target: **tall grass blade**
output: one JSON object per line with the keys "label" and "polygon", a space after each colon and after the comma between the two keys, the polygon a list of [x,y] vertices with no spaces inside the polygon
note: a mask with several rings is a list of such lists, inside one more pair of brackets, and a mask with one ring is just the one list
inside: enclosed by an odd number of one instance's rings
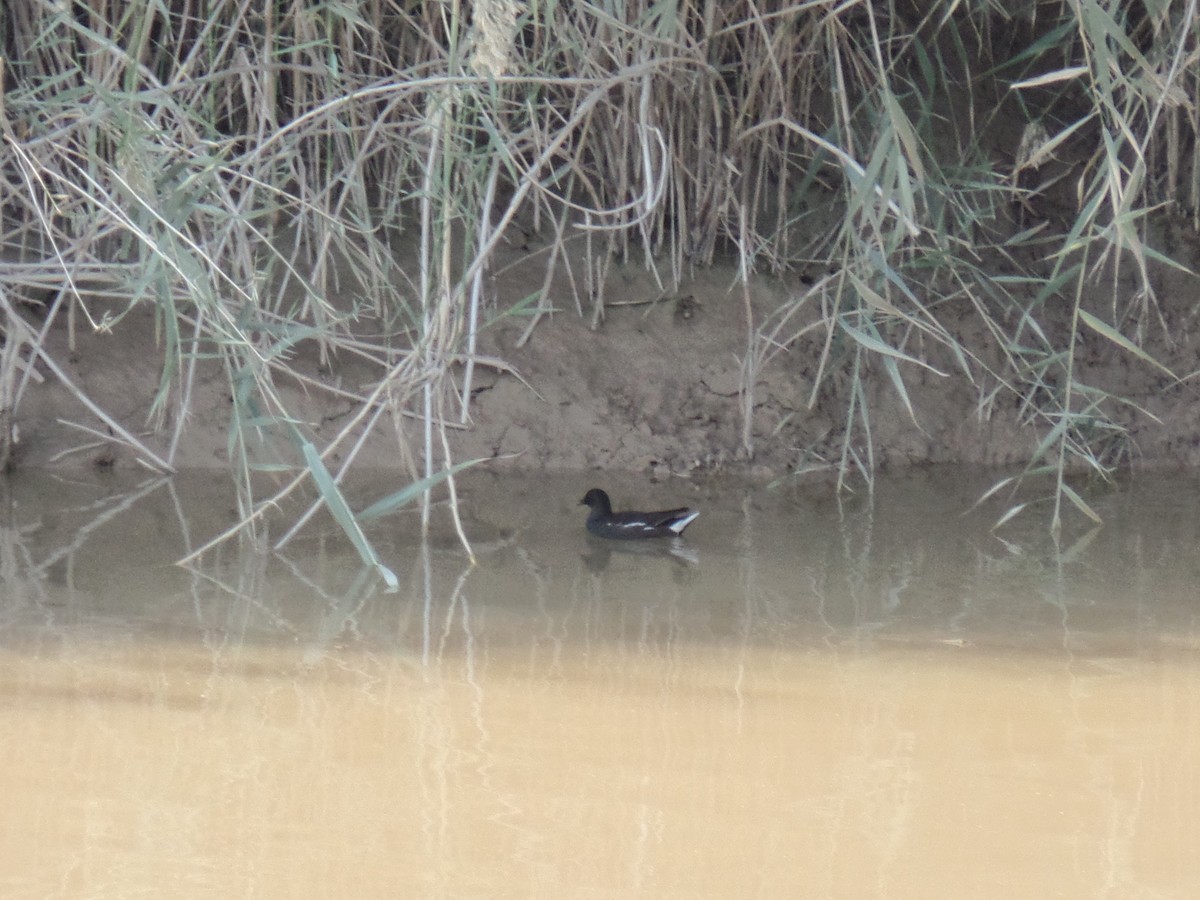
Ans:
{"label": "tall grass blade", "polygon": [[301,446],[306,464],[316,486],[330,512],[360,556],[364,563],[374,568],[384,580],[389,591],[398,590],[398,579],[392,570],[383,564],[363,532],[359,523],[325,465],[318,451],[310,441],[302,440]]}
{"label": "tall grass blade", "polygon": [[445,480],[466,469],[487,461],[486,458],[478,458],[455,464],[430,476],[423,478],[408,485],[398,491],[383,497],[360,512],[357,517],[360,522],[368,522],[388,514],[426,493]]}
{"label": "tall grass blade", "polygon": [[1177,376],[1168,368],[1111,326],[1086,310],[1081,308],[1078,312],[1080,320],[1095,332],[1102,337],[1135,356],[1144,362],[1160,370],[1173,379],[1178,380]]}

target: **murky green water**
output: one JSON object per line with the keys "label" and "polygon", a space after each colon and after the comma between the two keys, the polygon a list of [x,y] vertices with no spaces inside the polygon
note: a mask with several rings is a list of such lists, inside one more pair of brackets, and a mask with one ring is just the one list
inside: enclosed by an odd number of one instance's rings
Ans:
{"label": "murky green water", "polygon": [[[403,588],[386,595],[327,524],[275,555],[250,545],[224,545],[191,571],[170,564],[231,522],[231,505],[210,477],[139,486],[21,476],[0,497],[0,708],[0,897],[95,897],[1180,897],[1200,896],[1195,827],[1200,796],[1200,493],[1190,479],[1141,479],[1094,500],[1109,521],[1099,532],[1071,531],[1057,548],[1036,519],[991,536],[992,513],[963,515],[987,479],[938,471],[880,483],[873,506],[813,488],[800,498],[716,483],[703,489],[581,478],[475,478],[464,483],[464,507],[480,560],[471,567],[441,521],[429,543],[417,540],[411,515],[388,519],[376,535]],[[617,499],[700,504],[685,552],[638,552],[586,538],[579,498],[590,485],[607,486]]]}

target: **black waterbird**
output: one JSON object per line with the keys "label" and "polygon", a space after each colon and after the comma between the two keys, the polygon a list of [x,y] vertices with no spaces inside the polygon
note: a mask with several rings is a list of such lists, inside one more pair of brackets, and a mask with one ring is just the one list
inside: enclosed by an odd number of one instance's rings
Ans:
{"label": "black waterbird", "polygon": [[649,512],[613,512],[610,499],[605,491],[593,488],[588,491],[580,503],[590,508],[585,528],[592,534],[603,538],[618,539],[637,539],[679,536],[698,515],[699,511],[686,508]]}

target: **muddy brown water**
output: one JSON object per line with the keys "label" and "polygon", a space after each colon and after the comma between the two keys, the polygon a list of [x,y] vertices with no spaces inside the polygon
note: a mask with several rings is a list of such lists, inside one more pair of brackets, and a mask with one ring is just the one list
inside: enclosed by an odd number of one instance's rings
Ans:
{"label": "muddy brown water", "polygon": [[[396,594],[362,571],[334,528],[321,522],[276,555],[251,542],[227,544],[187,571],[171,562],[228,523],[232,504],[209,476],[154,483],[25,475],[3,488],[0,534],[0,897],[49,897],[1200,897],[1200,518],[1195,478],[1143,477],[1091,497],[1107,524],[1090,532],[1073,522],[1056,547],[1038,513],[993,536],[994,508],[962,515],[989,481],[978,474],[937,470],[879,482],[875,497],[838,501],[823,488],[777,493],[724,482],[652,484],[590,475],[467,479],[463,505],[479,558],[472,567],[439,516],[429,541],[420,541],[411,513],[381,521],[373,534],[402,583]],[[588,486],[607,486],[617,503],[696,503],[704,510],[681,549],[608,546],[585,536],[579,499]]]}

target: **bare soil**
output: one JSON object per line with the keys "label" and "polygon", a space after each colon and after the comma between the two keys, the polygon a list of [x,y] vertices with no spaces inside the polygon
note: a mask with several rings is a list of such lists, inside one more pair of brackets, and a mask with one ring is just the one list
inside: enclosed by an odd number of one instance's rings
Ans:
{"label": "bare soil", "polygon": [[[531,469],[600,469],[643,472],[654,478],[725,468],[768,477],[839,461],[853,384],[844,365],[854,346],[836,345],[819,390],[813,389],[826,332],[818,327],[775,353],[746,381],[749,336],[790,296],[807,291],[806,279],[757,278],[745,293],[728,267],[700,272],[677,290],[663,291],[643,267],[614,267],[607,281],[604,313],[575,302],[573,285],[561,276],[550,291],[558,310],[542,318],[522,345],[529,316],[502,316],[482,330],[479,352],[513,368],[476,367],[467,425],[450,430],[454,458],[496,457],[495,465]],[[911,414],[879,359],[870,362],[862,388],[871,441],[865,439],[860,412],[851,446],[861,459],[882,468],[939,463],[1009,465],[1027,462],[1050,426],[1021,424],[1021,404],[1004,390],[987,404],[956,361],[930,340],[910,336],[906,349],[948,375],[903,362],[897,364],[912,406]],[[1076,379],[1132,402],[1109,402],[1109,412],[1128,432],[1109,441],[1109,460],[1120,465],[1200,465],[1200,410],[1195,379],[1177,380],[1091,332],[1086,332]],[[134,309],[110,331],[93,331],[80,316],[73,350],[64,321],[56,324],[45,345],[76,386],[156,452],[167,455],[172,418],[147,419],[161,377],[162,351],[152,309]],[[135,466],[137,457],[40,364],[41,382],[30,385],[17,412],[17,467]],[[1196,280],[1165,267],[1159,276],[1158,306],[1146,320],[1144,348],[1176,374],[1183,377],[1197,369]],[[173,458],[178,468],[226,468],[231,401],[227,377],[213,360],[201,363],[183,436]],[[352,415],[351,402],[280,377],[279,391],[322,447]],[[420,454],[420,422],[410,416],[397,416],[392,427],[377,427],[357,458],[363,467],[411,465]],[[379,373],[346,354],[323,363],[311,347],[294,365],[315,378],[359,390]],[[511,247],[510,265],[489,286],[502,310],[541,284],[538,261]],[[959,338],[986,362],[996,351],[969,302],[941,313]],[[278,439],[261,450],[295,462],[294,450]],[[970,378],[990,390],[987,373],[974,366]]]}

